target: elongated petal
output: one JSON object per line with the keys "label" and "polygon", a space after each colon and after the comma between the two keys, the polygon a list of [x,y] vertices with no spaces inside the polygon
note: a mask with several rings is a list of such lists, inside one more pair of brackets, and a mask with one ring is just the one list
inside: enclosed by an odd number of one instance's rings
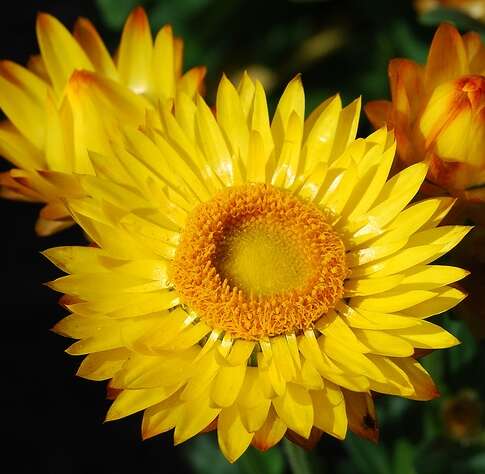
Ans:
{"label": "elongated petal", "polygon": [[237,406],[232,406],[222,410],[218,418],[217,431],[218,435],[219,447],[228,460],[232,463],[236,461],[241,456],[251,443],[254,435],[246,430],[241,420],[241,417]]}

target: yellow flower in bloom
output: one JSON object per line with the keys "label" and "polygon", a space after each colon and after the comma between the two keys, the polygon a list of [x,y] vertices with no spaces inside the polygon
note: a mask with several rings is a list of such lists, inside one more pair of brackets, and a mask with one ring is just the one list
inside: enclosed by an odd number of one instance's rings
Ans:
{"label": "yellow flower in bloom", "polygon": [[461,226],[437,226],[453,203],[448,196],[409,204],[425,178],[427,166],[419,162],[387,180],[395,150],[393,135],[383,128],[365,139],[354,140],[361,106],[359,100],[342,109],[339,96],[328,99],[304,120],[304,92],[299,76],[289,83],[270,123],[264,89],[246,75],[237,89],[224,77],[218,89],[215,116],[200,96],[195,103],[182,96],[160,110],[160,127],[125,128],[117,155],[107,156],[94,175],[80,178],[88,197],[68,201],[71,213],[97,247],[60,247],[46,251],[46,256],[69,274],[50,283],[52,288],[67,295],[62,299],[72,314],[56,324],[56,332],[79,340],[66,350],[71,355],[87,355],[77,373],[91,380],[106,380],[117,395],[106,417],[111,421],[145,409],[142,429],[144,439],[175,428],[175,443],[180,443],[202,431],[217,428],[220,450],[232,462],[251,444],[265,451],[287,434],[294,439],[314,439],[324,432],[343,440],[348,428],[375,440],[377,429],[371,390],[425,401],[438,395],[431,378],[415,359],[416,350],[451,347],[458,342],[450,333],[425,320],[461,302],[465,294],[448,285],[466,276],[464,269],[430,264],[457,244],[469,229]]}
{"label": "yellow flower in bloom", "polygon": [[[46,235],[70,225],[72,221],[62,201],[65,197],[78,195],[81,191],[71,173],[93,173],[93,168],[87,150],[105,154],[110,152],[108,134],[118,119],[126,124],[138,125],[144,122],[146,109],[154,109],[158,104],[182,92],[192,97],[200,87],[205,72],[204,68],[194,68],[182,76],[182,40],[173,37],[170,25],[162,27],[153,42],[146,14],[142,8],[135,8],[125,24],[116,58],[112,59],[95,29],[87,19],[81,18],[76,22],[72,36],[56,18],[46,14],[39,14],[37,20],[37,36],[41,54],[32,58],[26,68],[9,61],[0,62],[0,107],[9,120],[0,123],[0,154],[14,164],[17,168],[0,175],[3,197],[48,203],[41,212],[36,229],[39,234]],[[96,109],[102,110],[102,116],[95,113]]]}
{"label": "yellow flower in bloom", "polygon": [[407,59],[393,59],[389,65],[389,73],[392,101],[375,101],[367,104],[366,112],[370,120],[376,128],[386,124],[395,130],[399,157],[405,165],[419,161],[429,163],[428,179],[436,186],[429,188],[430,192],[444,192],[467,200],[481,202],[485,201],[485,97],[485,46],[477,33],[468,33],[462,37],[454,27],[443,23],[438,29],[433,40],[426,65],[421,66]]}

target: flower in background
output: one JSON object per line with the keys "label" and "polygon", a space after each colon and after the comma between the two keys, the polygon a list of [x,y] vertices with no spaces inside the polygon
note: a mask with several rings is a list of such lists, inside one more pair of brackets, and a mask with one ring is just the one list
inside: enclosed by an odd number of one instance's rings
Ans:
{"label": "flower in background", "polygon": [[483,417],[483,403],[480,399],[478,393],[473,390],[467,389],[463,389],[453,397],[446,400],[443,404],[443,418],[446,430],[449,436],[464,443],[469,443],[478,437],[483,430],[482,415]]}
{"label": "flower in background", "polygon": [[246,74],[237,89],[224,77],[218,87],[215,116],[200,96],[194,101],[182,94],[175,98],[173,115],[170,103],[160,108],[160,118],[139,129],[126,127],[112,138],[117,152],[92,162],[97,176],[82,176],[79,182],[89,197],[69,200],[69,210],[96,246],[53,248],[44,254],[68,274],[50,283],[52,288],[65,294],[63,301],[71,313],[54,327],[57,332],[78,340],[66,350],[71,355],[86,355],[77,374],[91,380],[108,380],[113,402],[106,418],[111,421],[144,410],[142,432],[145,439],[173,429],[176,445],[206,430],[217,429],[220,449],[232,463],[251,445],[265,451],[285,437],[313,445],[323,432],[343,440],[348,428],[369,439],[377,439],[378,431],[371,391],[428,401],[439,394],[431,378],[414,356],[416,350],[446,348],[458,343],[455,337],[425,319],[457,305],[465,295],[450,285],[468,274],[459,268],[430,264],[454,247],[470,229],[459,226],[438,226],[454,201],[445,196],[410,204],[428,172],[424,163],[414,164],[387,180],[395,152],[394,136],[383,128],[365,139],[355,140],[361,103],[357,100],[343,109],[338,95],[327,100],[304,120],[304,91],[299,76],[289,83],[270,122],[264,89]]}
{"label": "flower in background", "polygon": [[[9,120],[0,123],[0,153],[17,167],[0,175],[3,197],[47,203],[40,214],[36,227],[38,234],[46,235],[73,224],[62,199],[79,195],[81,191],[72,173],[92,173],[95,153],[111,153],[108,134],[113,131],[117,122],[135,125],[144,123],[146,109],[154,109],[158,103],[174,98],[178,90],[192,97],[201,87],[205,68],[195,68],[182,75],[183,42],[173,37],[170,25],[163,27],[153,41],[146,15],[142,8],[136,8],[127,19],[116,56],[112,58],[92,24],[85,18],[77,19],[72,36],[61,23],[53,17],[43,13],[38,15],[36,29],[41,55],[32,57],[26,68],[9,61],[0,62],[0,107]],[[94,153],[89,157],[87,150]]]}
{"label": "flower in background", "polygon": [[414,4],[417,11],[422,15],[440,8],[445,8],[454,10],[458,10],[477,20],[485,22],[485,2],[482,0],[415,0]]}
{"label": "flower in background", "polygon": [[374,101],[367,104],[364,110],[375,128],[386,124],[395,130],[399,157],[403,166],[422,161],[429,165],[428,179],[432,184],[422,189],[429,194],[445,192],[471,202],[485,202],[485,46],[477,33],[468,33],[462,37],[454,27],[448,24],[441,24],[433,39],[426,65],[422,66],[406,59],[394,59],[388,64],[392,101]]}

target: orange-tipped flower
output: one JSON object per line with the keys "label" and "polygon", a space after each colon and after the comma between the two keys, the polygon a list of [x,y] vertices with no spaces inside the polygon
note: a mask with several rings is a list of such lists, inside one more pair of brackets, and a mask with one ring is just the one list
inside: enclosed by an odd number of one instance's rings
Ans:
{"label": "orange-tipped flower", "polygon": [[[77,196],[81,192],[73,173],[91,173],[96,154],[110,152],[110,145],[106,132],[112,130],[115,123],[138,126],[149,120],[150,110],[180,94],[192,97],[201,87],[205,68],[195,68],[182,75],[183,42],[173,36],[171,26],[164,26],[153,40],[146,14],[142,8],[136,8],[127,19],[115,59],[111,57],[96,30],[89,20],[82,18],[77,20],[72,35],[56,18],[44,13],[38,15],[36,27],[40,55],[32,57],[26,68],[9,61],[0,61],[0,108],[9,119],[0,124],[0,154],[18,167],[0,175],[1,194],[5,197],[47,203],[41,212],[36,228],[39,234],[46,235],[71,225],[72,221],[63,203],[65,198]],[[101,121],[96,110],[102,110]]]}
{"label": "orange-tipped flower", "polygon": [[385,124],[395,129],[399,156],[404,165],[423,160],[429,164],[428,180],[435,184],[426,191],[443,192],[471,201],[485,202],[485,46],[477,33],[469,33],[463,36],[450,24],[442,24],[438,29],[433,40],[426,65],[421,66],[407,59],[393,59],[389,65],[389,73],[392,101],[374,101],[367,104],[366,113],[376,128]]}

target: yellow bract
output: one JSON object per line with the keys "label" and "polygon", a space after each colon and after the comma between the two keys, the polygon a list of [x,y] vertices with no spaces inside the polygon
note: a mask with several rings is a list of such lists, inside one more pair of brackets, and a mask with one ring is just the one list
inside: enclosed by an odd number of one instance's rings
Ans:
{"label": "yellow bract", "polygon": [[389,65],[389,72],[392,101],[374,101],[366,104],[366,114],[376,127],[386,125],[395,130],[399,156],[404,166],[422,160],[429,165],[428,177],[435,186],[425,186],[424,190],[432,194],[445,192],[467,200],[485,202],[485,156],[483,152],[485,145],[485,46],[478,33],[467,33],[462,37],[454,27],[443,23],[438,29],[433,40],[426,65],[421,66],[407,59],[393,59]]}
{"label": "yellow bract", "polygon": [[4,197],[42,202],[47,204],[42,210],[35,229],[39,234],[46,235],[71,225],[72,220],[63,202],[65,198],[82,196],[82,191],[72,173],[93,173],[93,162],[102,154],[113,153],[109,137],[116,133],[118,123],[140,125],[144,122],[148,110],[154,110],[158,104],[174,98],[177,93],[182,92],[191,98],[200,89],[205,72],[205,68],[195,68],[182,75],[182,41],[173,37],[171,27],[167,25],[160,30],[153,41],[146,15],[142,8],[136,8],[129,17],[124,28],[116,59],[112,59],[94,27],[87,19],[81,18],[77,21],[72,35],[59,21],[47,14],[38,14],[36,30],[41,55],[32,57],[26,69],[9,61],[0,62],[0,107],[8,119],[0,125],[0,154],[18,167],[0,175],[1,193]]}
{"label": "yellow bract", "polygon": [[343,109],[339,96],[330,98],[304,119],[304,90],[298,76],[287,87],[270,122],[264,89],[246,74],[237,88],[224,76],[219,86],[215,115],[200,96],[194,102],[183,92],[148,118],[142,130],[127,126],[110,137],[114,151],[91,161],[97,177],[84,175],[79,182],[88,197],[69,199],[69,210],[93,242],[93,247],[62,247],[45,251],[47,257],[69,274],[50,283],[51,287],[68,295],[63,301],[72,314],[57,324],[55,331],[79,340],[67,349],[70,354],[86,355],[78,374],[92,380],[106,379],[119,392],[108,413],[108,421],[145,409],[142,430],[145,438],[174,429],[175,443],[180,443],[202,431],[217,428],[220,448],[230,461],[236,460],[251,443],[264,451],[292,432],[306,439],[326,432],[342,440],[348,428],[373,440],[378,436],[371,391],[426,401],[438,395],[432,379],[414,358],[415,350],[451,347],[459,342],[452,335],[425,319],[457,305],[465,295],[450,285],[468,274],[454,267],[429,265],[458,244],[470,228],[438,225],[453,204],[448,197],[410,203],[427,175],[427,166],[420,162],[387,179],[395,150],[394,135],[381,128],[366,139],[355,139],[360,107],[358,100]]}

